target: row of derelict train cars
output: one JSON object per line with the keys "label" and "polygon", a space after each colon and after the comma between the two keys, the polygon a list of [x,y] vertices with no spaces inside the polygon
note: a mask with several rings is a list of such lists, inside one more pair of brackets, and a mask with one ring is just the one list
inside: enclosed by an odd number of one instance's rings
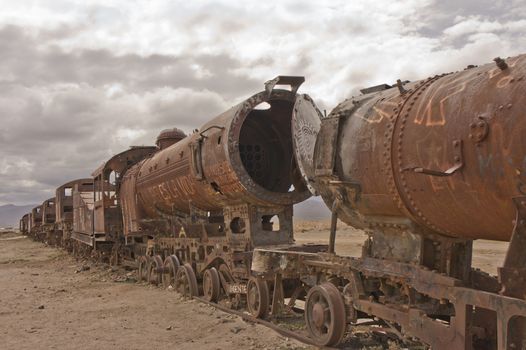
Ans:
{"label": "row of derelict train cars", "polygon": [[[420,81],[374,86],[341,103],[327,116],[322,116],[309,96],[296,93],[304,78],[284,75],[265,83],[265,89],[218,116],[188,136],[176,128],[162,131],[155,147],[133,147],[109,159],[89,177],[65,183],[56,190],[56,195],[21,218],[20,230],[35,238],[79,252],[90,251],[115,263],[136,266],[139,278],[159,285],[172,286],[185,296],[201,296],[211,302],[228,301],[232,308],[242,308],[257,318],[267,318],[302,309],[310,339],[321,346],[337,346],[359,319],[370,318],[390,327],[402,337],[415,338],[435,349],[526,349],[526,83],[526,54],[431,77]],[[320,195],[333,214],[327,245],[296,245],[293,233],[293,206],[314,194]],[[511,242],[497,277],[472,268],[473,240],[484,239]],[[335,254],[338,220],[367,232],[360,258]]]}

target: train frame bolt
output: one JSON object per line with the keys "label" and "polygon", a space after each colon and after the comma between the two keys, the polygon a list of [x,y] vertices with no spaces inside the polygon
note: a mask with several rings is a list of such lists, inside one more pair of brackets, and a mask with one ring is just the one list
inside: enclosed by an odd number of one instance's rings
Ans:
{"label": "train frame bolt", "polygon": [[401,80],[399,78],[396,83],[397,83],[398,91],[399,89],[400,94],[404,94],[408,91],[403,87],[403,84]]}
{"label": "train frame bolt", "polygon": [[505,71],[508,67],[508,65],[505,60],[500,57],[496,57],[494,60],[498,68],[503,71],[504,69]]}

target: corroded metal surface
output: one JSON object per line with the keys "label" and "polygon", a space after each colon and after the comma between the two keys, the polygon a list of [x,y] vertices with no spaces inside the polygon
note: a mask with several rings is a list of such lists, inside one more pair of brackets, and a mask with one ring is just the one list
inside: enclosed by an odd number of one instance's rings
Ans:
{"label": "corroded metal surface", "polygon": [[24,215],[23,216],[20,220],[19,225],[19,229],[21,233],[26,234],[27,234],[29,230],[29,226],[30,214],[28,213]]}
{"label": "corroded metal surface", "polygon": [[[300,176],[294,159],[291,135],[291,118],[296,95],[286,90],[273,90],[269,93],[265,91],[253,96],[202,126],[199,131],[181,140],[174,145],[158,152],[150,158],[136,166],[140,170],[134,170],[136,184],[137,198],[141,208],[150,218],[159,216],[159,211],[172,216],[175,212],[190,213],[189,203],[202,210],[212,211],[219,210],[226,205],[249,203],[256,205],[290,205],[306,199],[310,195]],[[266,110],[255,108],[264,103],[270,104],[270,109]]]}
{"label": "corroded metal surface", "polygon": [[315,194],[315,189],[313,183],[315,174],[313,158],[316,139],[320,129],[322,116],[312,99],[307,95],[301,95],[296,98],[292,119],[292,137],[295,156],[302,175],[311,193]]}
{"label": "corroded metal surface", "polygon": [[74,200],[73,198],[74,190],[82,192],[93,192],[93,179],[89,178],[84,178],[70,181],[58,187],[55,192],[56,196],[55,197],[56,202],[55,205],[55,214],[56,218],[55,227],[58,236],[61,236],[60,243],[63,246],[68,249],[71,248],[71,241],[70,241],[74,226]]}
{"label": "corroded metal surface", "polygon": [[29,223],[29,231],[33,233],[38,231],[42,223],[42,206],[40,205],[33,208],[30,214]]}
{"label": "corroded metal surface", "polygon": [[130,167],[148,157],[156,151],[156,148],[151,146],[135,146],[114,156],[105,162],[97,169],[92,173],[93,179],[93,208],[89,209],[94,213],[86,213],[85,218],[91,217],[93,221],[90,234],[93,235],[93,239],[99,242],[108,242],[115,241],[122,230],[122,217],[120,193],[120,188],[123,176]]}
{"label": "corroded metal surface", "polygon": [[55,192],[56,206],[56,220],[57,224],[67,224],[71,225],[73,221],[73,187],[77,184],[82,184],[86,190],[89,190],[89,186],[93,186],[93,179],[89,178],[81,179],[70,181],[64,184],[57,188]]}
{"label": "corroded metal surface", "polygon": [[56,215],[55,211],[56,203],[55,197],[54,197],[44,201],[42,205],[42,224],[45,225],[54,224],[55,222]]}
{"label": "corroded metal surface", "polygon": [[[507,59],[507,69],[501,70],[494,63],[450,74],[437,76],[404,85],[402,94],[396,87],[350,99],[337,106],[323,122],[316,157],[318,181],[327,184],[335,180],[342,183],[332,186],[323,186],[321,193],[328,205],[332,205],[337,192],[349,197],[339,210],[340,218],[354,226],[367,228],[376,223],[397,224],[396,218],[406,218],[429,230],[443,235],[468,239],[480,238],[510,241],[516,211],[511,198],[524,195],[526,179],[526,145],[524,136],[526,132],[526,121],[522,113],[526,106],[524,95],[526,88],[526,55]],[[348,195],[352,184],[360,188],[359,198]]]}

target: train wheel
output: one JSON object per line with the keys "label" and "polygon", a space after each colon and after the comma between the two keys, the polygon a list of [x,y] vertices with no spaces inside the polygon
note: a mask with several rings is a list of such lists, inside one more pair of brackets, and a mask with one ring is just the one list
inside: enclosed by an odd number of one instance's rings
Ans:
{"label": "train wheel", "polygon": [[162,276],[163,285],[166,289],[170,286],[174,286],[174,283],[176,278],[177,272],[180,266],[179,260],[176,255],[171,255],[167,257],[166,258],[164,262],[164,272]]}
{"label": "train wheel", "polygon": [[267,281],[258,278],[252,277],[248,280],[247,289],[247,306],[252,316],[259,318],[264,318],[268,315],[270,298],[269,297],[269,289]]}
{"label": "train wheel", "polygon": [[138,281],[147,280],[147,270],[149,258],[148,256],[140,256],[138,260]]}
{"label": "train wheel", "polygon": [[345,306],[341,295],[338,289],[332,283],[324,283],[310,289],[307,295],[305,309],[305,319],[308,331],[313,340],[320,346],[332,346],[338,344],[342,339],[345,333],[346,327],[346,319]]}
{"label": "train wheel", "polygon": [[204,272],[203,279],[203,290],[205,299],[211,302],[217,302],[219,298],[221,285],[218,271],[214,266]]}
{"label": "train wheel", "polygon": [[177,272],[175,284],[176,284],[176,289],[183,297],[191,298],[198,295],[198,287],[196,277],[193,269],[190,264],[187,263],[181,266],[180,266]]}
{"label": "train wheel", "polygon": [[160,285],[162,281],[162,273],[164,265],[162,259],[159,255],[154,255],[150,260],[148,265],[147,274],[147,281],[152,284],[156,285]]}

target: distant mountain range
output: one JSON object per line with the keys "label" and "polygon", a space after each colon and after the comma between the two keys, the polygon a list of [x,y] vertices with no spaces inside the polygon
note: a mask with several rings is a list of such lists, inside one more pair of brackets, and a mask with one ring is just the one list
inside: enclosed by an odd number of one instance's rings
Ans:
{"label": "distant mountain range", "polygon": [[294,217],[296,220],[315,221],[327,220],[330,219],[331,213],[330,211],[321,198],[322,197],[314,197],[305,201],[294,206]]}
{"label": "distant mountain range", "polygon": [[22,216],[27,213],[31,211],[37,204],[19,206],[10,204],[0,206],[0,228],[4,228],[8,227],[19,228],[19,221]]}
{"label": "distant mountain range", "polygon": [[[315,197],[294,206],[294,215],[295,219],[313,221],[325,220],[330,218],[330,212],[326,206],[320,198]],[[0,206],[0,228],[13,227],[18,228],[20,218],[25,214],[31,211],[37,204],[19,206],[10,204]]]}

